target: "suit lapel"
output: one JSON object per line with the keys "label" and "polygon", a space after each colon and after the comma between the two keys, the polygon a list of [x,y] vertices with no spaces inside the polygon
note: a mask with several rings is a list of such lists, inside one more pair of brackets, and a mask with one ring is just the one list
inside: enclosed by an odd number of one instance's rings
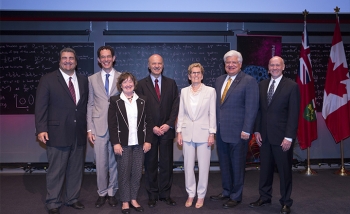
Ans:
{"label": "suit lapel", "polygon": [[137,123],[137,124],[138,129],[141,122],[141,119],[144,113],[144,110],[145,104],[144,100],[143,100],[139,98],[139,99],[136,100],[138,112]]}
{"label": "suit lapel", "polygon": [[196,112],[193,113],[193,119],[195,120],[198,116],[199,113],[201,109],[204,98],[205,93],[206,93],[205,89],[206,89],[204,85],[202,85],[202,91],[197,95],[199,96],[198,105],[196,109]]}
{"label": "suit lapel", "polygon": [[228,75],[223,75],[219,77],[220,79],[218,81],[218,85],[217,83],[218,88],[216,88],[217,98],[217,102],[220,106],[221,104],[221,91],[225,80],[227,76]]}
{"label": "suit lapel", "polygon": [[120,73],[116,71],[115,70],[114,79],[112,81],[112,85],[111,89],[110,94],[109,96],[114,95],[118,93],[116,85],[118,77],[120,76]]}
{"label": "suit lapel", "polygon": [[[231,84],[229,89],[227,93],[226,94],[224,101],[223,100],[222,104],[225,103],[225,102],[233,91],[234,89],[239,83],[243,76],[244,75],[242,71],[240,71],[235,78]],[[223,87],[227,87],[225,86],[227,85],[223,86]]]}
{"label": "suit lapel", "polygon": [[106,97],[107,97],[107,96],[104,85],[102,79],[103,78],[102,75],[102,69],[97,76],[97,83],[100,88],[100,90],[101,90],[105,93]]}
{"label": "suit lapel", "polygon": [[285,85],[284,82],[286,80],[283,76],[280,82],[275,90],[275,91],[272,97],[270,105],[274,102],[275,99],[278,99],[275,97],[279,97],[278,96],[282,90],[282,89],[284,86]]}
{"label": "suit lapel", "polygon": [[262,94],[262,99],[261,97],[262,104],[263,106],[268,107],[267,104],[267,96],[268,86],[269,84],[270,78],[269,81],[266,81],[261,83],[262,85],[261,87],[262,93],[259,94]]}
{"label": "suit lapel", "polygon": [[184,93],[185,100],[184,104],[186,105],[185,108],[188,111],[190,119],[192,120],[194,119],[194,115],[192,111],[192,109],[190,105],[191,102],[190,101],[191,97],[190,99],[190,95],[191,91],[190,93],[191,88],[190,87],[192,86],[190,86],[186,89],[189,89],[184,91],[185,95]]}
{"label": "suit lapel", "polygon": [[84,89],[84,85],[83,81],[82,76],[81,76],[77,74],[76,74],[79,87],[79,90],[80,98],[77,104],[77,105],[81,103],[82,98],[85,92],[86,94],[87,92],[86,93]]}
{"label": "suit lapel", "polygon": [[124,100],[123,100],[119,97],[118,97],[119,99],[117,101],[117,106],[120,113],[121,114],[124,121],[127,126],[128,127],[129,127],[128,123],[127,112],[126,114],[126,109],[125,105]]}

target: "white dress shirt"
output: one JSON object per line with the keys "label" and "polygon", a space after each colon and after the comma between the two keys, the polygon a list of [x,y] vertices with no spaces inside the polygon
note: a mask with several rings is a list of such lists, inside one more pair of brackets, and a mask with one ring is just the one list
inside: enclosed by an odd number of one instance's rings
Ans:
{"label": "white dress shirt", "polygon": [[129,146],[138,145],[137,126],[137,121],[138,111],[136,101],[138,99],[138,95],[135,93],[134,92],[133,97],[131,103],[127,98],[123,92],[122,92],[120,96],[121,99],[124,100],[125,104],[128,122],[129,133],[128,144]]}
{"label": "white dress shirt", "polygon": [[72,83],[74,87],[76,98],[76,103],[77,105],[80,99],[80,95],[78,82],[75,70],[72,76],[70,76],[65,73],[60,69],[59,69],[61,73],[63,76],[64,80],[65,80],[68,87],[69,89],[69,78],[72,77]]}

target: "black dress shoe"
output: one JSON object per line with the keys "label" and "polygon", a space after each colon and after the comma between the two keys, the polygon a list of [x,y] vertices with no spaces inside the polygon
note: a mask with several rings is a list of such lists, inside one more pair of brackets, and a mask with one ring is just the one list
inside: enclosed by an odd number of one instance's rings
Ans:
{"label": "black dress shoe", "polygon": [[126,209],[122,209],[122,213],[125,214],[130,214],[130,209],[128,208]]}
{"label": "black dress shoe", "polygon": [[254,207],[258,207],[267,205],[271,205],[271,199],[266,200],[258,199],[258,200],[249,204],[249,206],[253,208]]}
{"label": "black dress shoe", "polygon": [[224,196],[221,192],[219,195],[211,196],[210,195],[210,200],[215,201],[219,201],[229,199],[229,197],[228,196]]}
{"label": "black dress shoe", "polygon": [[131,204],[133,203],[130,203],[130,207],[134,209],[138,212],[143,212],[144,210],[144,208],[142,206],[136,207]]}
{"label": "black dress shoe", "polygon": [[49,210],[49,214],[60,214],[59,208],[54,208]]}
{"label": "black dress shoe", "polygon": [[149,199],[148,201],[148,205],[151,209],[152,208],[156,206],[156,200],[154,199]]}
{"label": "black dress shoe", "polygon": [[170,197],[168,198],[160,198],[159,200],[164,202],[168,205],[175,206],[176,204],[176,202],[172,199]]}
{"label": "black dress shoe", "polygon": [[280,213],[281,214],[290,214],[291,212],[291,210],[289,206],[285,205],[283,206],[282,207]]}
{"label": "black dress shoe", "polygon": [[95,203],[95,207],[98,208],[102,207],[105,203],[106,199],[106,196],[99,196],[96,202]]}
{"label": "black dress shoe", "polygon": [[72,204],[67,205],[71,207],[72,207],[72,208],[81,210],[85,208],[83,204],[80,202],[78,201]]}
{"label": "black dress shoe", "polygon": [[229,199],[226,203],[223,204],[223,208],[228,209],[228,208],[232,208],[238,205],[239,203],[240,205],[240,202],[233,200]]}
{"label": "black dress shoe", "polygon": [[108,202],[110,206],[115,207],[117,206],[118,202],[118,200],[114,197],[116,196],[108,196],[107,199],[108,197]]}

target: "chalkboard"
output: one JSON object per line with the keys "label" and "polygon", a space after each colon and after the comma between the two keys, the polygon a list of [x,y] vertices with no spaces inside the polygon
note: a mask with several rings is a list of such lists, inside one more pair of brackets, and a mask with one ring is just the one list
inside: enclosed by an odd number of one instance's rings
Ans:
{"label": "chalkboard", "polygon": [[163,57],[164,65],[164,69],[163,74],[175,80],[179,89],[189,86],[187,71],[189,65],[196,62],[201,63],[205,70],[204,75],[203,83],[210,86],[214,86],[215,80],[217,77],[225,73],[223,57],[226,52],[230,50],[230,43],[107,43],[105,44],[111,46],[115,49],[116,59],[115,69],[118,71],[123,72],[127,71],[133,73],[136,77],[139,80],[149,75],[148,69],[148,59],[151,55],[156,53],[161,55]]}
{"label": "chalkboard", "polygon": [[[324,88],[326,77],[328,62],[329,57],[331,48],[331,44],[310,44],[310,55],[312,67],[313,75],[315,83],[316,108],[318,112],[322,111]],[[282,57],[285,61],[285,68],[284,75],[294,80],[296,79],[299,67],[299,63],[300,51],[301,43],[297,44],[282,44]],[[344,44],[345,52],[348,64],[349,66],[350,58],[350,44]]]}
{"label": "chalkboard", "polygon": [[65,47],[70,47],[75,50],[78,58],[78,67],[77,72],[87,76],[94,73],[94,43],[0,43],[0,85],[0,114],[34,114],[34,108],[36,89],[40,79],[46,73],[59,69],[59,52]]}

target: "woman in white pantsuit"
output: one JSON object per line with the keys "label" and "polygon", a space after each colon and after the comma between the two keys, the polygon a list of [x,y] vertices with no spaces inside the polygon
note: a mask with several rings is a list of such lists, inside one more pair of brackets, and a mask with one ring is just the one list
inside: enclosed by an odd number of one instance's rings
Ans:
{"label": "woman in white pantsuit", "polygon": [[[180,102],[177,127],[177,140],[178,144],[183,146],[185,177],[186,190],[188,194],[188,198],[185,204],[186,207],[191,207],[196,193],[198,198],[195,207],[200,208],[203,206],[204,200],[207,190],[211,152],[211,148],[214,143],[214,135],[216,132],[216,93],[214,88],[206,86],[202,84],[204,69],[200,63],[192,63],[188,69],[188,77],[191,82],[191,85],[181,90]],[[196,182],[194,170],[196,147],[199,171],[199,178],[196,192]]]}

